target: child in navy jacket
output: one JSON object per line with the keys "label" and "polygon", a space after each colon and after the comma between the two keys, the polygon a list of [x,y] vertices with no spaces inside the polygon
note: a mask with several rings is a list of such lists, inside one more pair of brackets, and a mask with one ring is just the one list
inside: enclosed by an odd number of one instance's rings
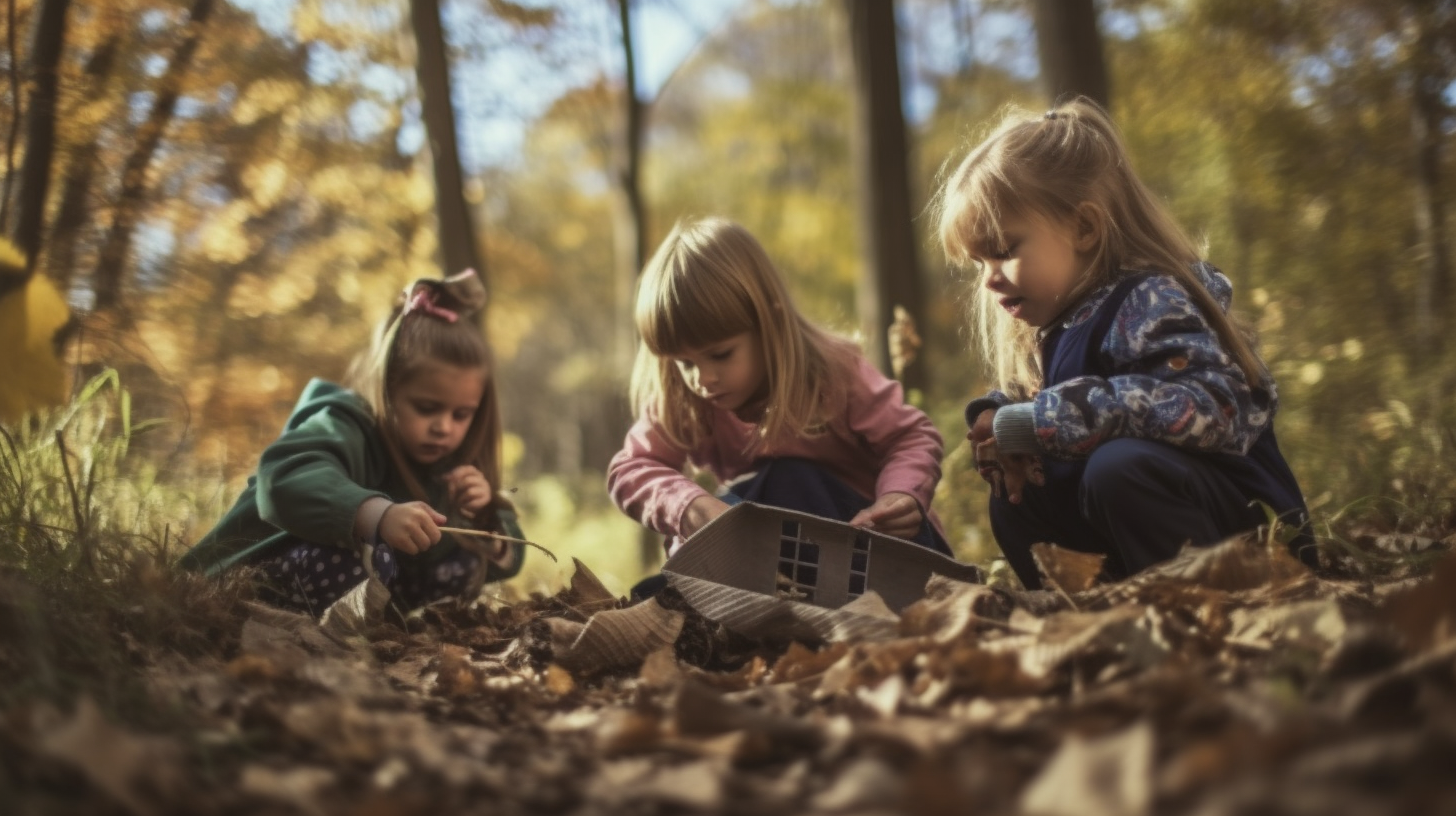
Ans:
{"label": "child in navy jacket", "polygon": [[[1278,448],[1272,425],[1278,398],[1273,378],[1228,313],[1232,289],[1226,276],[1199,258],[1196,248],[1132,170],[1122,139],[1102,109],[1080,98],[1039,116],[1014,113],[958,165],[941,194],[940,238],[950,262],[977,267],[981,276],[974,326],[999,384],[997,390],[968,404],[966,418],[979,472],[992,485],[991,518],[994,536],[1023,584],[1040,585],[1029,548],[1040,541],[1107,556],[1106,573],[1119,578],[1171,557],[1185,544],[1207,545],[1266,522],[1261,502],[1299,529],[1308,519],[1300,488]],[[1308,561],[1314,555],[1307,536],[1299,535],[1295,547]]]}

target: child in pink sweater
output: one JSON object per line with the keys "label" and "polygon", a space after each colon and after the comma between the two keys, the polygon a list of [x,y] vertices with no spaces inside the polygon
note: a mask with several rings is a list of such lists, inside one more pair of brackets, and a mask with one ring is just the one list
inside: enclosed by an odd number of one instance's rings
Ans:
{"label": "child in pink sweater", "polygon": [[[677,539],[669,550],[738,501],[748,500],[834,518],[951,554],[929,506],[939,475],[944,443],[926,414],[904,402],[901,386],[875,370],[854,346],[809,323],[794,307],[781,277],[761,246],[743,227],[718,218],[677,224],[643,271],[634,317],[642,339],[632,379],[632,402],[639,417],[608,469],[608,488],[616,504],[638,522]],[[683,474],[688,462],[731,487],[716,495]]]}

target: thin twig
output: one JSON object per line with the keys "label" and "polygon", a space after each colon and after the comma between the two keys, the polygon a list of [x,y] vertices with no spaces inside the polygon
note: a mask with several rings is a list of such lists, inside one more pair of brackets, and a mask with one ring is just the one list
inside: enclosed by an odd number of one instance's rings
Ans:
{"label": "thin twig", "polygon": [[531,546],[540,550],[548,555],[554,562],[558,562],[557,557],[551,551],[536,543],[527,540],[487,531],[464,528],[442,526],[438,528],[443,532],[474,537],[484,537]]}

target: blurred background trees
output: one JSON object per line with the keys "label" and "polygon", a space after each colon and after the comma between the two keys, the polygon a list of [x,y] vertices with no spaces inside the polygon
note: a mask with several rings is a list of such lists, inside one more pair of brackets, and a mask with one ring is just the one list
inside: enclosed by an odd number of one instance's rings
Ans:
{"label": "blurred background trees", "polygon": [[[765,242],[811,317],[864,341],[859,298],[871,283],[922,295],[920,397],[954,450],[961,438],[959,407],[982,386],[980,362],[960,331],[967,274],[943,268],[926,209],[942,168],[1010,101],[1040,110],[1066,89],[1105,94],[1140,170],[1235,281],[1238,301],[1281,382],[1280,436],[1314,503],[1330,514],[1354,501],[1383,496],[1386,520],[1451,494],[1456,345],[1444,339],[1452,327],[1451,171],[1456,73],[1456,3],[1451,0],[1105,0],[1076,4],[998,0],[570,0],[409,2],[345,0],[118,0],[90,4],[8,0],[0,122],[7,149],[0,227],[79,312],[64,348],[78,372],[116,365],[134,394],[134,413],[169,420],[132,447],[211,508],[233,496],[309,376],[338,378],[400,285],[474,255],[489,272],[512,480],[535,539],[582,557],[620,586],[638,568],[636,530],[605,503],[600,474],[627,426],[630,276],[677,217],[718,213],[741,221]],[[864,222],[859,207],[884,205],[873,129],[896,124],[864,90],[896,68],[907,201]],[[988,555],[978,513],[984,495],[953,454],[939,504],[967,558]],[[450,208],[437,197],[437,115],[453,114],[459,174]],[[855,47],[856,15],[874,11],[880,63]],[[874,252],[871,226],[903,230],[897,264]],[[420,12],[432,9],[442,24],[434,38],[416,39]],[[183,534],[197,536],[213,519],[200,509]],[[471,247],[449,248],[467,224]]]}

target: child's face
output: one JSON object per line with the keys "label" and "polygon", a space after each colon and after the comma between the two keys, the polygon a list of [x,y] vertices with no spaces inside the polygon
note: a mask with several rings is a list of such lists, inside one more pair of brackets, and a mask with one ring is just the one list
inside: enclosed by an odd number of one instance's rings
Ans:
{"label": "child's face", "polygon": [[1089,260],[1085,254],[1091,242],[1085,235],[1080,236],[1073,225],[1060,225],[1046,219],[1007,214],[1000,223],[1005,242],[1003,246],[986,248],[980,260],[984,265],[983,285],[994,294],[999,305],[1015,318],[1037,327],[1046,326],[1068,306],[1066,299],[1087,267]]}
{"label": "child's face", "polygon": [[395,389],[391,397],[395,431],[402,450],[414,462],[424,465],[433,464],[457,450],[462,443],[483,397],[486,378],[485,371],[433,362],[424,364],[412,377]]}
{"label": "child's face", "polygon": [[671,357],[686,385],[698,396],[725,410],[737,411],[763,398],[765,382],[765,365],[760,342],[755,332],[745,332],[700,349],[688,350]]}

